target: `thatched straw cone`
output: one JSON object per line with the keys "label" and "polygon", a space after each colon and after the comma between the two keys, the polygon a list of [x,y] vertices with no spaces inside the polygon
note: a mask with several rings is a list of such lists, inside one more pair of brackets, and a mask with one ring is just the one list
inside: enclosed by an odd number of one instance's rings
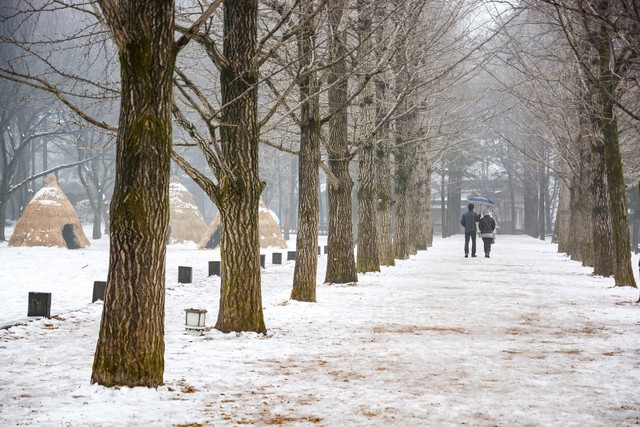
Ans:
{"label": "thatched straw cone", "polygon": [[[287,249],[287,244],[281,233],[279,225],[266,205],[261,198],[258,213],[259,219],[260,246],[263,248],[274,247],[283,249]],[[220,226],[220,215],[218,213],[209,226],[203,236],[198,245],[199,249],[212,249],[218,246],[220,238],[219,228]]]}
{"label": "thatched straw cone", "polygon": [[193,199],[192,194],[179,181],[178,177],[172,177],[170,185],[170,230],[169,243],[182,243],[188,241],[192,241],[196,243],[200,240],[207,227],[201,214]]}
{"label": "thatched straw cone", "polygon": [[[260,248],[276,248],[287,249],[287,242],[280,231],[280,227],[265,203],[260,198],[260,205],[258,208],[258,225],[260,233]],[[211,223],[198,243],[199,249],[214,249],[220,242],[220,213],[218,213]]]}
{"label": "thatched straw cone", "polygon": [[280,227],[274,218],[271,212],[261,198],[259,206],[259,222],[260,242],[261,248],[274,247],[283,249],[287,249],[287,244],[281,232]]}
{"label": "thatched straw cone", "polygon": [[72,205],[64,193],[60,188],[54,175],[50,175],[45,178],[45,185],[32,199],[17,222],[8,246],[44,246],[48,247],[55,246],[72,249],[89,247],[90,243],[83,231],[82,226]]}

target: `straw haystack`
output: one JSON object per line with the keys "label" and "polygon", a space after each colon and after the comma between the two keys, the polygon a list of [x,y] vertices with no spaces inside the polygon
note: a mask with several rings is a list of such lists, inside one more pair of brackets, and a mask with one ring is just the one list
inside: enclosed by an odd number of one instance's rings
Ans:
{"label": "straw haystack", "polygon": [[[260,199],[259,212],[259,221],[260,245],[262,248],[275,247],[285,249],[287,248],[287,244],[281,233],[279,225],[272,213],[266,206],[264,202]],[[200,249],[212,249],[218,246],[220,242],[220,214],[218,213],[209,226],[198,245]]]}
{"label": "straw haystack", "polygon": [[71,249],[90,247],[90,243],[85,234],[74,208],[64,193],[60,188],[54,175],[50,175],[45,178],[44,186],[32,199],[17,222],[8,246],[56,246]]}
{"label": "straw haystack", "polygon": [[179,181],[178,177],[172,177],[170,185],[170,228],[169,243],[182,243],[186,241],[192,241],[196,243],[200,240],[207,227],[201,214],[193,199],[192,194]]}

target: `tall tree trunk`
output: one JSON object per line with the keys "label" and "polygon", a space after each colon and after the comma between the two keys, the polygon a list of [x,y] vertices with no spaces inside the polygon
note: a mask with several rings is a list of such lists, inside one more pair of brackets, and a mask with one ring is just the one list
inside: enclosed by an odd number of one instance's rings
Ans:
{"label": "tall tree trunk", "polygon": [[412,131],[414,127],[415,113],[404,113],[401,118],[396,121],[397,134],[396,147],[396,167],[395,171],[396,207],[396,226],[394,244],[394,250],[395,258],[400,259],[408,259],[413,252],[411,234],[416,231],[412,227],[412,198],[411,189],[416,167],[415,163],[415,145],[408,140],[412,137]]}
{"label": "tall tree trunk", "polygon": [[257,41],[258,0],[225,0],[223,4],[224,14],[224,34],[223,49],[226,65],[220,72],[222,103],[220,135],[221,147],[226,169],[220,178],[221,250],[221,278],[220,303],[216,329],[225,332],[247,332],[267,333],[262,308],[260,268],[260,248],[258,222],[258,212],[260,196],[265,184],[259,180],[258,161],[259,131],[257,120],[258,69],[255,60]]}
{"label": "tall tree trunk", "polygon": [[357,196],[358,205],[357,272],[362,273],[380,271],[377,230],[377,208],[375,204],[377,195],[376,182],[376,154],[375,141],[373,133],[376,114],[374,100],[375,93],[373,85],[369,80],[373,70],[373,63],[374,57],[372,32],[373,22],[373,3],[369,0],[358,0],[358,7],[359,12],[357,29],[360,39],[359,62],[363,75],[360,82],[364,87],[360,96],[361,125],[359,129],[359,188]]}
{"label": "tall tree trunk", "polygon": [[442,166],[440,176],[440,189],[441,201],[440,205],[441,235],[444,238],[449,237],[446,227],[447,217],[447,210],[448,202],[446,199],[446,172],[447,174],[446,165],[446,161],[443,157],[441,160]]}
{"label": "tall tree trunk", "polygon": [[558,244],[558,252],[564,253],[571,255],[569,246],[570,232],[570,211],[569,206],[571,194],[571,191],[567,183],[574,179],[569,177],[572,173],[572,169],[568,167],[566,160],[561,160],[561,164],[560,166],[562,178],[559,185],[558,208],[554,226],[552,242]]}
{"label": "tall tree trunk", "polygon": [[[591,173],[589,174],[590,192],[593,198],[592,210],[591,214],[592,230],[593,258],[587,258],[582,261],[587,265],[594,266],[594,274],[607,277],[613,275],[612,254],[611,229],[611,223],[609,215],[609,195],[607,189],[605,174],[604,151],[604,145],[600,136],[591,136],[592,143],[591,152]],[[592,264],[587,263],[592,260]]]}
{"label": "tall tree trunk", "polygon": [[[376,168],[375,174],[377,194],[376,193],[378,256],[381,265],[390,266],[395,265],[392,241],[393,236],[392,227],[392,211],[393,199],[392,192],[389,124],[386,119],[387,111],[387,83],[384,74],[379,73],[374,76],[375,87],[376,113],[375,122],[377,131],[374,135],[376,151],[376,158],[375,162]],[[375,52],[377,61],[381,59],[385,53],[385,26],[381,24],[384,18],[384,7],[377,6],[376,11]]]}
{"label": "tall tree trunk", "polygon": [[429,176],[430,170],[424,151],[417,153],[418,159],[418,165],[416,171],[416,187],[414,200],[415,208],[415,212],[414,217],[415,221],[414,246],[416,250],[426,250],[430,245],[429,237],[430,221],[430,188],[429,184],[430,180]]}
{"label": "tall tree trunk", "polygon": [[[0,183],[0,242],[6,241],[5,227],[6,217],[6,209],[8,204],[9,198],[8,190],[5,181],[4,176],[2,176]],[[2,170],[2,175],[4,175],[5,169]]]}
{"label": "tall tree trunk", "polygon": [[315,42],[315,19],[311,18],[313,11],[313,0],[305,0],[300,3],[300,20],[306,22],[298,35],[299,65],[299,71],[302,77],[299,84],[300,94],[300,145],[298,173],[299,188],[298,211],[298,219],[296,249],[297,253],[295,266],[291,299],[301,301],[316,302],[316,280],[318,257],[317,253],[319,214],[319,199],[318,195],[319,181],[320,147],[320,113],[318,87],[316,72],[312,71]]}
{"label": "tall tree trunk", "polygon": [[109,269],[101,324],[93,365],[92,382],[108,386],[140,386],[155,387],[163,383],[164,351],[165,258],[169,216],[169,179],[172,127],[171,113],[174,60],[174,0],[159,1],[133,1],[121,4],[121,10],[114,10],[116,6],[111,2],[100,2],[119,48],[122,92],[116,152],[116,177],[111,207],[111,229]]}
{"label": "tall tree trunk", "polygon": [[536,182],[535,174],[533,169],[534,165],[525,165],[523,174],[524,198],[524,228],[527,235],[535,238],[539,237],[538,222],[538,195],[539,187]]}
{"label": "tall tree trunk", "polygon": [[395,265],[392,240],[393,235],[392,228],[392,207],[394,203],[393,199],[391,181],[391,164],[389,144],[389,129],[387,124],[380,125],[376,134],[376,176],[377,202],[376,206],[377,212],[377,229],[379,261],[381,265],[390,266]]}
{"label": "tall tree trunk", "polygon": [[[408,259],[410,255],[409,234],[409,212],[410,195],[408,194],[409,188],[409,182],[411,174],[409,168],[409,159],[407,159],[407,154],[403,148],[399,148],[395,156],[396,163],[395,176],[396,212],[396,222],[394,244],[394,257],[401,260]],[[398,141],[398,146],[402,146],[401,141]]]}
{"label": "tall tree trunk", "polygon": [[[546,195],[548,192],[547,183],[546,164],[538,164],[538,182],[539,186],[538,209],[538,219],[539,239],[543,241],[545,240],[546,229],[545,220],[546,216],[545,209],[545,205]],[[544,147],[542,150],[544,151]]]}
{"label": "tall tree trunk", "polygon": [[[449,170],[449,183],[447,187],[447,223],[448,237],[459,233],[462,229],[460,224],[462,197],[462,186],[463,174],[461,158],[459,156],[452,161]],[[475,211],[479,213],[479,208]]]}
{"label": "tall tree trunk", "polygon": [[331,57],[334,62],[330,69],[328,82],[330,88],[328,94],[329,108],[331,116],[329,138],[326,145],[329,167],[337,181],[329,186],[329,224],[328,247],[329,253],[325,279],[325,283],[357,283],[357,276],[353,244],[351,191],[353,183],[349,173],[349,163],[351,159],[348,144],[347,121],[348,75],[346,60],[346,32],[339,28],[343,14],[347,12],[347,1],[340,0],[329,4],[329,23],[332,34],[329,41],[329,48]]}
{"label": "tall tree trunk", "polygon": [[[621,154],[619,144],[619,136],[617,120],[614,113],[615,103],[614,99],[617,83],[610,64],[612,53],[612,41],[608,29],[604,23],[600,23],[600,33],[598,50],[600,77],[598,87],[601,104],[600,118],[602,136],[604,140],[604,157],[610,206],[609,211],[612,229],[613,263],[615,286],[636,286],[632,268],[630,245],[629,226],[626,205],[626,192]],[[609,1],[602,1],[599,6],[608,11]]]}
{"label": "tall tree trunk", "polygon": [[425,162],[425,169],[426,167],[425,176],[425,204],[424,223],[426,240],[425,242],[427,247],[433,247],[433,232],[432,209],[431,197],[432,189],[431,185],[432,181],[432,159],[427,158]]}
{"label": "tall tree trunk", "polygon": [[414,171],[411,188],[411,194],[413,194],[411,201],[411,230],[414,231],[410,234],[411,238],[411,253],[414,254],[419,250],[426,250],[423,219],[424,215],[424,192],[422,160],[420,154],[416,153],[417,159],[415,173]]}

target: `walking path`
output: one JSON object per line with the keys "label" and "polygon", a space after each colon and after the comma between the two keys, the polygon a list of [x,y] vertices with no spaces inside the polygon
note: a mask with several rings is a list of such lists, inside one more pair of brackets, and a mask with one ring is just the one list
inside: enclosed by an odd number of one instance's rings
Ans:
{"label": "walking path", "polygon": [[[207,324],[215,323],[220,279],[203,277],[204,266],[194,270],[195,284],[167,283],[165,386],[158,389],[106,389],[89,383],[93,351],[98,331],[101,304],[91,304],[80,311],[0,331],[0,425],[195,425],[380,426],[465,425],[630,425],[640,422],[640,399],[636,390],[640,380],[640,321],[637,288],[613,288],[613,279],[590,276],[590,270],[556,252],[555,245],[526,237],[500,235],[490,258],[463,258],[463,237],[437,238],[433,247],[378,273],[361,275],[358,286],[319,285],[317,304],[289,301],[293,263],[263,269],[263,303],[269,335],[223,334],[211,329],[202,337],[183,333],[184,307],[196,306],[208,309]],[[168,270],[187,261],[203,266],[210,255],[197,250],[170,250]],[[324,279],[325,255],[320,260],[319,283]],[[0,248],[0,256],[12,256],[11,248]]]}

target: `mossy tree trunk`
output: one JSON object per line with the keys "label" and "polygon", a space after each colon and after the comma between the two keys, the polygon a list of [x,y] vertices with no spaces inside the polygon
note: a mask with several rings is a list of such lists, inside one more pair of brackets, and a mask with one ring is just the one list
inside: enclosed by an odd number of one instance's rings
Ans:
{"label": "mossy tree trunk", "polygon": [[163,383],[164,347],[165,256],[169,218],[169,179],[172,126],[171,114],[174,61],[174,0],[115,2],[103,0],[100,4],[109,23],[113,37],[119,49],[121,69],[121,103],[116,154],[116,176],[111,204],[111,229],[109,267],[103,312],[93,365],[92,382],[108,386],[157,386]]}
{"label": "mossy tree trunk", "polygon": [[257,95],[258,71],[256,63],[258,0],[225,0],[223,4],[224,14],[224,30],[223,55],[226,61],[221,67],[220,74],[222,101],[220,136],[224,169],[219,178],[219,206],[221,218],[221,287],[220,302],[216,328],[223,332],[247,332],[267,333],[262,308],[260,266],[260,251],[258,221],[258,211],[260,196],[265,184],[259,180],[258,161],[259,131],[257,119]]}
{"label": "mossy tree trunk", "polygon": [[[630,286],[637,287],[633,273],[630,247],[631,247],[626,205],[626,189],[624,179],[622,159],[620,151],[618,125],[614,110],[616,105],[614,97],[616,93],[619,77],[612,72],[611,64],[613,37],[604,23],[600,23],[598,50],[599,64],[599,77],[598,88],[600,104],[600,112],[599,116],[604,144],[604,160],[606,171],[606,182],[609,195],[609,210],[612,232],[611,237],[614,257],[612,258],[615,286]],[[610,1],[600,1],[599,6],[604,12],[608,11]]]}
{"label": "mossy tree trunk", "polygon": [[329,167],[336,180],[329,187],[328,196],[329,214],[328,255],[325,283],[357,283],[357,276],[353,243],[352,218],[352,207],[351,192],[353,184],[349,171],[349,165],[351,158],[348,142],[348,119],[347,115],[348,95],[348,73],[346,61],[346,32],[344,28],[340,28],[343,14],[348,12],[346,0],[339,0],[328,5],[329,11],[329,25],[331,29],[329,44],[330,55],[333,62],[329,72],[328,82],[329,86],[328,97],[330,116],[329,125],[330,129],[326,149],[328,156]]}
{"label": "mossy tree trunk", "polygon": [[320,148],[320,107],[319,102],[317,74],[313,69],[313,59],[315,44],[315,20],[312,16],[313,12],[313,0],[304,0],[299,4],[301,21],[307,20],[298,35],[299,71],[301,76],[299,84],[300,94],[300,144],[298,178],[299,183],[298,220],[296,244],[297,253],[295,266],[291,299],[308,302],[316,302],[316,280],[318,260],[317,248],[318,242],[319,208],[319,198],[318,194],[319,182]]}

